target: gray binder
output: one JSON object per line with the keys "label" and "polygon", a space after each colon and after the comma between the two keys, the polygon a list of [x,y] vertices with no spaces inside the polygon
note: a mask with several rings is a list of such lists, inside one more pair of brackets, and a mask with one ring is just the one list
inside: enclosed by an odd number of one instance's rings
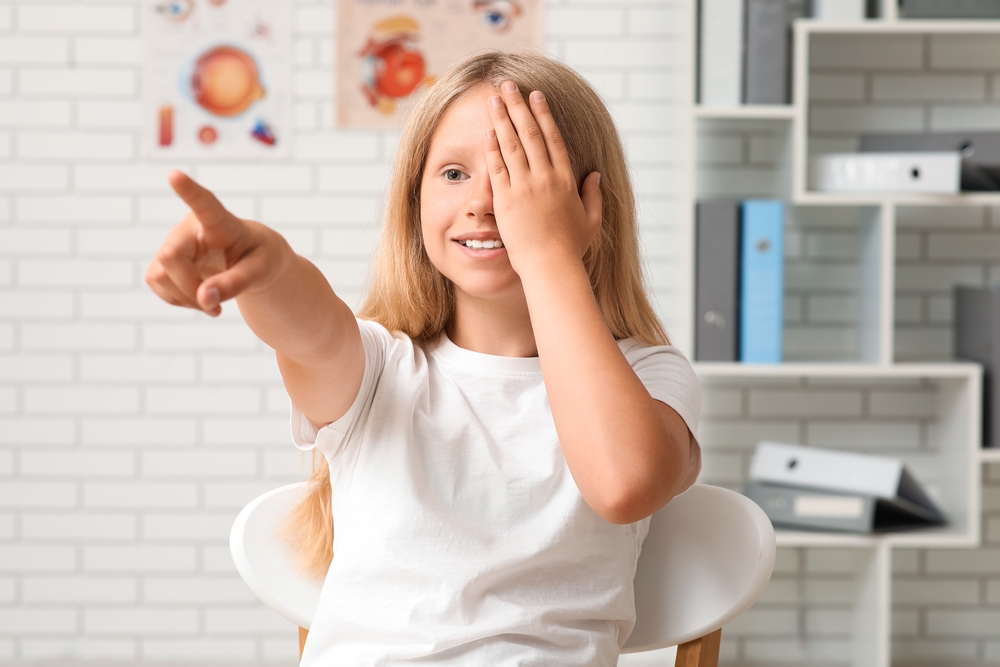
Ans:
{"label": "gray binder", "polygon": [[739,319],[740,231],[740,202],[736,200],[699,201],[696,206],[696,306],[695,359],[702,361],[739,361]]}
{"label": "gray binder", "polygon": [[797,487],[782,486],[750,481],[744,488],[744,494],[761,507],[775,526],[794,529],[868,533],[893,531],[945,524],[943,517],[938,513],[902,497],[887,499],[869,495],[840,493]]}
{"label": "gray binder", "polygon": [[961,189],[976,191],[1000,189],[1000,132],[979,131],[974,132],[918,133],[874,133],[861,135],[859,151],[864,152],[958,152],[962,154],[961,169]]}
{"label": "gray binder", "polygon": [[786,104],[788,100],[789,56],[789,29],[786,11],[786,0],[746,0],[745,19],[743,101],[748,104]]}
{"label": "gray binder", "polygon": [[981,363],[984,367],[983,390],[983,416],[982,431],[984,447],[1000,447],[1000,286],[990,288],[957,286],[954,291],[954,343],[956,356]]}
{"label": "gray binder", "polygon": [[991,19],[1000,18],[1000,2],[996,0],[899,0],[899,12],[901,17],[911,19]]}

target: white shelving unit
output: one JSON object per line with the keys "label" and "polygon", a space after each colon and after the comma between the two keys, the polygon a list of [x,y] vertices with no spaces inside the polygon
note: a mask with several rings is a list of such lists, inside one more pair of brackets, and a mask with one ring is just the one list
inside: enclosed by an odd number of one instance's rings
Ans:
{"label": "white shelving unit", "polygon": [[[893,35],[995,35],[1000,50],[1000,21],[906,21],[897,17],[895,0],[882,0],[882,18],[853,23],[830,23],[801,19],[794,22],[791,105],[708,108],[693,105],[688,128],[695,140],[690,163],[692,201],[714,197],[766,197],[786,200],[790,220],[828,219],[849,242],[855,275],[846,277],[844,301],[853,305],[854,323],[840,332],[845,344],[832,354],[810,353],[807,345],[785,356],[791,360],[777,365],[695,363],[706,390],[706,406],[717,396],[728,408],[708,411],[715,427],[702,435],[708,461],[721,461],[703,474],[706,482],[740,487],[753,447],[751,435],[780,440],[795,432],[803,444],[839,446],[820,437],[832,429],[822,407],[796,409],[793,401],[779,419],[762,419],[767,397],[799,397],[814,392],[819,403],[831,391],[856,392],[864,404],[849,421],[856,440],[839,442],[840,447],[900,457],[941,505],[951,521],[946,528],[880,535],[855,535],[778,531],[778,548],[792,550],[804,563],[815,553],[834,553],[845,560],[841,592],[848,591],[849,601],[837,608],[836,638],[810,630],[810,606],[817,600],[804,593],[783,599],[806,610],[779,658],[746,647],[754,635],[741,636],[741,625],[724,632],[723,658],[730,662],[784,664],[849,664],[855,667],[889,667],[891,662],[892,552],[896,549],[973,547],[980,545],[981,462],[1000,462],[1000,452],[980,449],[981,373],[978,365],[945,361],[914,362],[896,349],[897,240],[900,211],[928,207],[1000,206],[1000,193],[929,195],[888,193],[849,195],[810,191],[807,165],[813,149],[810,130],[810,47],[819,39],[877,40]],[[881,442],[888,418],[874,412],[870,404],[888,396],[909,403],[898,409],[912,421],[912,442]],[[768,157],[763,167],[751,160],[737,166],[713,162],[718,146],[737,139]],[[791,286],[809,273],[808,256],[787,279]],[[817,284],[829,267],[817,266]],[[809,567],[792,575],[808,579]],[[694,341],[693,318],[686,339]],[[788,646],[794,646],[795,656],[788,658]]]}

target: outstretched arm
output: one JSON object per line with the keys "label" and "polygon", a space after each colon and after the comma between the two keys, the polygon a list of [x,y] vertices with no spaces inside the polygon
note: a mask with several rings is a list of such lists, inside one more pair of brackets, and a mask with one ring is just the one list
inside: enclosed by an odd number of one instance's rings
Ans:
{"label": "outstretched arm", "polygon": [[348,306],[338,298],[320,271],[309,261],[295,253],[280,234],[260,223],[237,218],[224,207],[213,194],[180,171],[169,174],[170,185],[192,210],[170,233],[147,269],[146,281],[161,298],[174,305],[193,308],[217,317],[224,301],[235,298],[245,321],[260,339],[274,349],[287,391],[293,400],[318,427],[344,415],[358,393],[364,371],[364,355],[357,324]]}
{"label": "outstretched arm", "polygon": [[553,416],[567,463],[586,502],[606,520],[625,524],[649,516],[694,482],[700,467],[700,453],[683,420],[672,408],[652,398],[625,358],[599,311],[582,258],[599,230],[602,218],[599,174],[588,175],[579,194],[566,149],[542,94],[532,92],[530,108],[510,81],[502,85],[502,104],[493,99],[489,107],[495,134],[486,141],[497,224],[512,265],[522,281]]}

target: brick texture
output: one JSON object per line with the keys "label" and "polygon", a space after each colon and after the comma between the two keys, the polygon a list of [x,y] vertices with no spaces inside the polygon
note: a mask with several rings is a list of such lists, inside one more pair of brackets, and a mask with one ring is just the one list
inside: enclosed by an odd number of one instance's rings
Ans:
{"label": "brick texture", "polygon": [[[262,220],[284,233],[296,250],[317,262],[339,294],[355,304],[361,295],[398,133],[334,127],[334,0],[292,0],[292,125],[286,132],[292,155],[285,161],[257,165],[221,160],[161,162],[142,158],[145,107],[142,98],[144,0],[0,0],[0,662],[60,664],[159,661],[163,664],[295,664],[295,628],[259,604],[236,574],[226,542],[233,517],[246,502],[261,492],[309,476],[310,459],[289,442],[288,406],[272,352],[251,335],[231,303],[218,321],[162,304],[141,279],[154,250],[187,211],[164,181],[168,169],[183,168],[211,188],[236,215]],[[689,0],[545,1],[548,49],[579,69],[604,94],[633,154],[656,302],[669,324],[686,297],[673,268],[687,256],[674,249],[683,243],[688,212],[679,205],[677,124],[683,119],[685,74],[690,64]]]}

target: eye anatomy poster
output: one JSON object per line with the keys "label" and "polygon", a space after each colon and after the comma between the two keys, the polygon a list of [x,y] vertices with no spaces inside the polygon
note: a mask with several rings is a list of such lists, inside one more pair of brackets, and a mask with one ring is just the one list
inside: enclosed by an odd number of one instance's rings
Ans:
{"label": "eye anatomy poster", "polygon": [[353,127],[397,127],[423,89],[454,62],[474,52],[490,49],[542,48],[542,0],[337,0],[337,120],[339,125]]}
{"label": "eye anatomy poster", "polygon": [[147,0],[143,4],[146,59],[143,75],[144,118],[143,151],[145,156],[244,158],[287,157],[291,116],[291,3],[272,0]]}

